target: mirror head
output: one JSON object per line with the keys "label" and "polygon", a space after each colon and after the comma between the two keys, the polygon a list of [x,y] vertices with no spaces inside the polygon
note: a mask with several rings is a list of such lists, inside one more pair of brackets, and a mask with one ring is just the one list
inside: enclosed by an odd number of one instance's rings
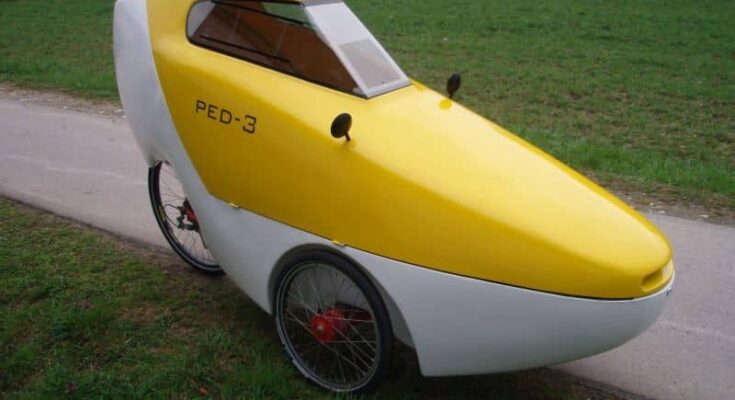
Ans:
{"label": "mirror head", "polygon": [[352,124],[352,119],[351,115],[347,113],[344,113],[337,116],[334,120],[331,127],[331,133],[334,138],[338,139],[342,138],[346,138],[347,142],[351,141],[349,134]]}
{"label": "mirror head", "polygon": [[459,73],[455,73],[451,75],[452,76],[448,79],[447,86],[447,90],[450,99],[453,99],[456,92],[460,89],[462,81],[461,76]]}

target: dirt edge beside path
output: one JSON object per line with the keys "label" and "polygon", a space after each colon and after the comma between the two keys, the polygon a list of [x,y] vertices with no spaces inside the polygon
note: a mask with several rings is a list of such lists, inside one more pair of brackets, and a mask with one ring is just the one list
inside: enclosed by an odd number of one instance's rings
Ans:
{"label": "dirt edge beside path", "polygon": [[4,81],[0,81],[0,98],[17,101],[24,104],[37,105],[93,114],[106,115],[112,115],[125,118],[125,113],[119,101],[99,100],[88,99],[68,94],[62,91],[47,91],[25,88]]}

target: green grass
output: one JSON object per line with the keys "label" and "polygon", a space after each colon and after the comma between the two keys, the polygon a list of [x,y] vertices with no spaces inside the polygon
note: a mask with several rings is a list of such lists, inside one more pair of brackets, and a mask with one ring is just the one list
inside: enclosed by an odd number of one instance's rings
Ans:
{"label": "green grass", "polygon": [[[113,240],[108,236],[0,198],[0,399],[183,398],[311,399],[333,397],[305,383],[286,359],[280,347],[271,318],[250,302],[224,278],[209,278],[198,275],[172,257]],[[481,377],[442,379],[426,379],[419,376],[414,355],[405,349],[395,357],[389,378],[373,399],[458,399],[481,398],[506,399],[616,399],[613,395],[584,387],[568,376],[546,370]]]}
{"label": "green grass", "polygon": [[[471,0],[448,2],[444,0],[397,1],[389,0],[352,1],[348,2],[380,38],[410,75],[441,91],[450,72],[461,71],[465,79],[459,100],[545,149],[572,166],[594,174],[605,181],[610,179],[648,190],[671,189],[679,197],[705,204],[713,202],[735,208],[735,10],[730,0],[650,0],[609,2],[577,0],[540,1]],[[110,0],[0,1],[0,80],[71,90],[84,95],[112,98],[116,95],[110,51]]]}
{"label": "green grass", "polygon": [[93,98],[113,99],[117,98],[112,51],[112,20],[113,0],[0,0],[0,80],[6,80],[41,89],[62,89]]}

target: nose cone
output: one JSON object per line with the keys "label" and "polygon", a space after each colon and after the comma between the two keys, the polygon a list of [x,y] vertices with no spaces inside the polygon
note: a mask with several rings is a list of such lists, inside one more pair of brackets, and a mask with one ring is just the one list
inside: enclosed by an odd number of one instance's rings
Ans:
{"label": "nose cone", "polygon": [[366,156],[376,159],[380,158],[385,166],[418,188],[411,203],[418,212],[416,217],[402,217],[402,226],[413,230],[400,248],[388,249],[387,254],[404,252],[397,258],[460,275],[560,294],[605,299],[626,299],[643,297],[659,290],[670,280],[673,273],[670,244],[656,227],[617,198],[565,165],[504,129],[418,85],[417,89],[383,100],[392,110],[384,124],[400,127],[381,139],[392,144]]}
{"label": "nose cone", "polygon": [[[506,238],[513,238],[512,253],[508,253],[506,262],[516,266],[518,272],[531,282],[530,287],[543,288],[552,292],[598,298],[638,298],[654,293],[666,285],[673,275],[672,252],[668,241],[654,225],[620,200],[583,176],[505,130],[494,125],[494,158],[491,162],[495,171],[504,171],[496,179],[497,184],[485,187],[489,198],[480,212],[488,225],[486,245],[495,242],[508,243],[498,235],[497,225],[507,228]],[[491,265],[488,271],[500,266]],[[480,269],[472,272],[480,276]]]}
{"label": "nose cone", "polygon": [[[596,298],[614,298],[623,299],[643,297],[659,290],[669,281],[673,273],[672,252],[668,241],[657,228],[637,212],[600,187],[541,151],[518,139],[508,132],[496,126],[495,131],[499,141],[508,140],[503,144],[495,143],[495,148],[502,148],[500,157],[493,162],[498,170],[503,170],[502,186],[496,186],[503,194],[495,193],[481,212],[488,225],[488,240],[508,244],[507,263],[514,266],[530,282],[528,286],[561,293]],[[497,224],[507,229],[504,239],[498,236]],[[481,271],[476,270],[472,273],[480,275]],[[500,266],[487,266],[491,270]]]}
{"label": "nose cone", "polygon": [[673,272],[671,248],[667,240],[656,227],[634,210],[600,187],[541,151],[522,141],[500,127],[494,126],[492,143],[485,171],[496,171],[483,177],[476,176],[471,185],[477,191],[471,203],[477,219],[485,225],[484,235],[467,238],[469,248],[495,248],[487,260],[464,272],[468,275],[557,293],[597,298],[638,298],[654,293],[668,282]]}

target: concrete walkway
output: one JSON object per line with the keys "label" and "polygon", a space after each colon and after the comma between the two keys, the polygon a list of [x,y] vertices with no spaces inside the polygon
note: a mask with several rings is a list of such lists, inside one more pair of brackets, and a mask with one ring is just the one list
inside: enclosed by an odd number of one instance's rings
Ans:
{"label": "concrete walkway", "polygon": [[[674,245],[677,270],[677,285],[668,307],[659,321],[651,330],[623,347],[599,356],[558,366],[562,370],[648,397],[659,399],[716,400],[735,400],[735,229],[659,215],[650,217],[667,235]],[[161,246],[165,245],[153,218],[148,201],[146,183],[147,168],[140,155],[124,119],[27,105],[0,98],[0,195],[16,199],[124,236]]]}

